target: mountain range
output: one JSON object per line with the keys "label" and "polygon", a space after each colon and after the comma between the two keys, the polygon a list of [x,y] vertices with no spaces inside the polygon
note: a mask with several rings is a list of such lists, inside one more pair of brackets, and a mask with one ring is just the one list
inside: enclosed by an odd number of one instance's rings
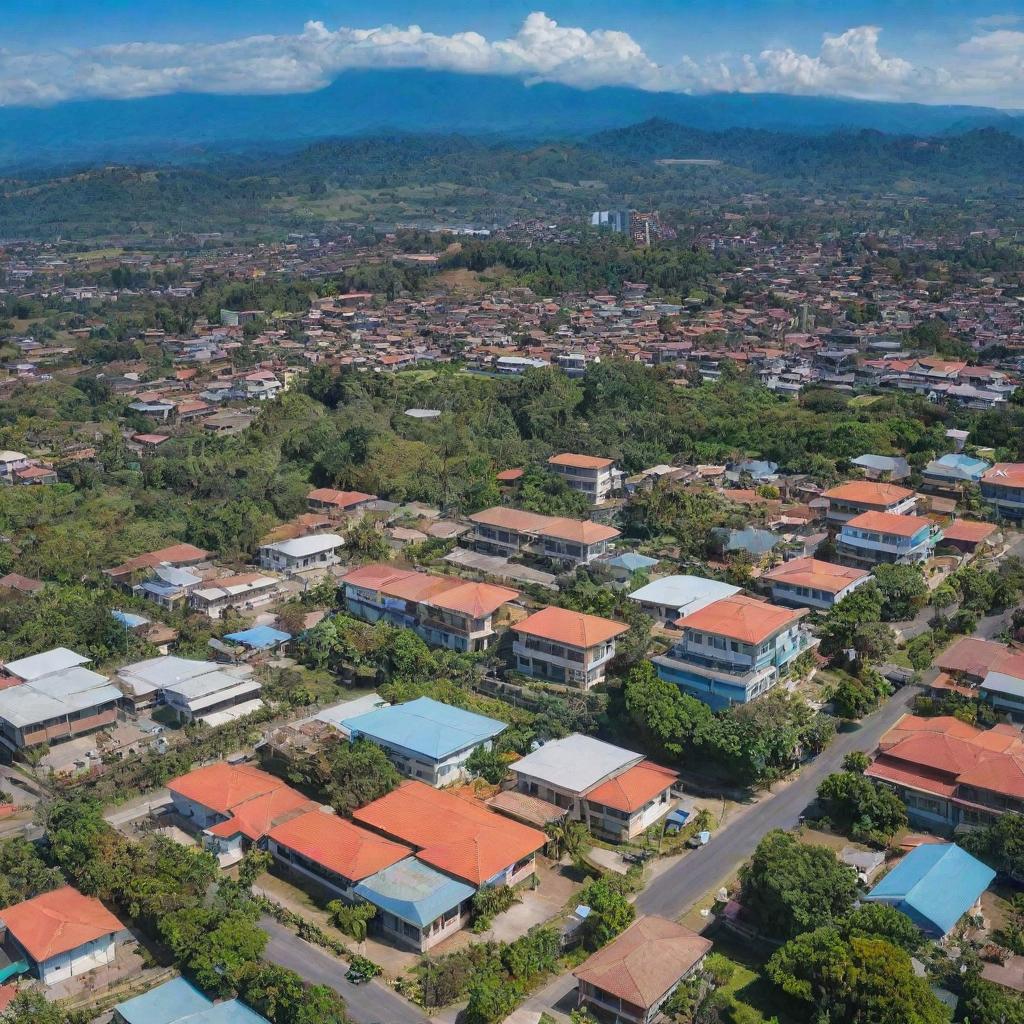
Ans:
{"label": "mountain range", "polygon": [[297,147],[323,138],[388,133],[463,133],[497,138],[572,139],[657,118],[706,132],[733,128],[815,135],[840,130],[872,129],[891,134],[938,135],[993,127],[1024,136],[1024,119],[1019,112],[980,107],[871,102],[851,99],[758,94],[682,95],[616,87],[582,90],[551,83],[529,85],[516,78],[417,70],[347,71],[318,92],[269,96],[182,94],[140,99],[75,101],[48,107],[0,107],[0,168],[71,166],[101,161],[193,163],[230,152]]}

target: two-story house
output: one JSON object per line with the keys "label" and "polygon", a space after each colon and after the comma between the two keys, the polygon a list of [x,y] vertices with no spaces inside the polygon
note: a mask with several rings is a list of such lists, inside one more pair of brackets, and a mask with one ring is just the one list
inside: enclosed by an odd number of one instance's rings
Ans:
{"label": "two-story house", "polygon": [[1004,519],[1019,520],[1024,518],[1024,463],[997,463],[982,475],[980,483],[982,498],[993,507],[997,516]]}
{"label": "two-story house", "polygon": [[839,565],[811,557],[803,557],[784,562],[764,573],[761,579],[770,585],[772,600],[780,604],[827,611],[857,588],[871,580],[870,572],[864,569]]}
{"label": "two-story house", "polygon": [[607,554],[611,543],[621,533],[615,528],[588,520],[580,521],[565,517],[553,517],[502,506],[496,506],[468,516],[473,528],[471,540],[477,550],[509,557],[524,555],[548,559],[571,566],[589,564]]}
{"label": "two-story house", "polygon": [[339,561],[338,550],[344,543],[342,536],[327,533],[304,536],[268,544],[261,546],[259,550],[259,564],[263,568],[284,573],[294,573],[313,568],[322,568],[335,564]]}
{"label": "two-story house", "polygon": [[708,605],[678,622],[684,633],[668,654],[652,659],[660,678],[677,685],[685,692],[707,703],[716,710],[734,704],[747,702],[768,691],[789,673],[792,663],[813,641],[801,622],[808,610],[784,608],[741,595],[734,595]]}
{"label": "two-story house", "polygon": [[867,481],[850,481],[825,491],[822,496],[829,502],[826,517],[827,524],[837,529],[843,524],[856,516],[869,511],[882,512],[894,515],[911,514],[916,506],[917,496],[912,490],[891,483]]}
{"label": "two-story house", "polygon": [[942,534],[937,525],[927,518],[910,515],[896,515],[879,512],[865,512],[844,523],[836,541],[837,552],[840,559],[858,566],[870,567],[884,563],[910,564],[924,561],[931,557]]}
{"label": "two-story house", "polygon": [[563,479],[569,487],[584,494],[592,505],[600,505],[606,502],[613,492],[621,486],[622,475],[612,459],[571,453],[562,453],[550,457],[547,461],[548,468]]}
{"label": "two-story house", "polygon": [[628,626],[615,621],[549,605],[511,627],[517,636],[513,645],[514,668],[523,674],[550,682],[568,685],[587,690],[604,681],[607,667],[615,654],[615,638],[628,630]]}

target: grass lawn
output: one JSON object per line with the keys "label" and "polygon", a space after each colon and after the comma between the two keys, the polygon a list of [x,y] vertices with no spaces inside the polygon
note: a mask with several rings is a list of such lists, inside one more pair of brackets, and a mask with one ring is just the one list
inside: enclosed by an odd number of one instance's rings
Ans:
{"label": "grass lawn", "polygon": [[728,982],[718,991],[758,1012],[765,1022],[775,1016],[781,1024],[798,1024],[807,1018],[799,1012],[800,1008],[774,987],[762,974],[763,965],[768,959],[767,951],[762,955],[733,936],[726,929],[718,929],[712,937],[714,941],[714,952],[719,953],[735,965],[734,973]]}

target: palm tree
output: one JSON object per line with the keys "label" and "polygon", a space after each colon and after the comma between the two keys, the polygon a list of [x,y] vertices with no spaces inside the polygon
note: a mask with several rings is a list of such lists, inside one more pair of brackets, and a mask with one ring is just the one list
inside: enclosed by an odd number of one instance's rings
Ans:
{"label": "palm tree", "polygon": [[575,860],[583,857],[592,845],[590,834],[586,826],[581,822],[565,818],[548,824],[545,829],[552,847],[553,859],[560,860],[562,856],[567,854]]}

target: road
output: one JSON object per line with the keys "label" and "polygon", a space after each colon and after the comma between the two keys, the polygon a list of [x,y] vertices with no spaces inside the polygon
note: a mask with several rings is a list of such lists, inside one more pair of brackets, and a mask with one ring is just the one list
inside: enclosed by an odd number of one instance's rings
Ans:
{"label": "road", "polygon": [[269,916],[263,916],[259,925],[270,937],[263,957],[271,962],[294,971],[310,984],[324,984],[335,990],[344,998],[349,1014],[357,1024],[427,1024],[427,1019],[410,1003],[382,983],[376,980],[357,986],[345,981],[346,964],[322,950],[306,942]]}

